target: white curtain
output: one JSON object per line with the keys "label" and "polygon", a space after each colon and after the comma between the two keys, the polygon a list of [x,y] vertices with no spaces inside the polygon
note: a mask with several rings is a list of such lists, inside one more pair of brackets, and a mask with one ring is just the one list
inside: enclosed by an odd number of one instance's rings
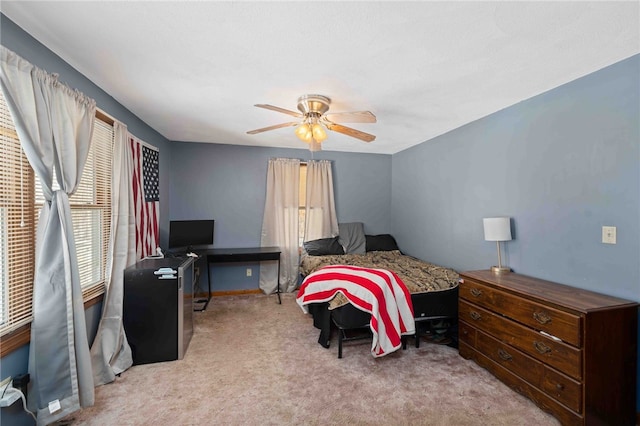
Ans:
{"label": "white curtain", "polygon": [[[267,182],[265,206],[262,229],[261,242],[262,247],[275,246],[281,249],[280,290],[286,292],[293,292],[297,286],[298,266],[298,224],[300,161],[296,159],[288,159],[278,158],[269,160],[267,174]],[[263,262],[260,268],[260,275],[259,286],[267,295],[276,291],[277,281],[277,266]]]}
{"label": "white curtain", "polygon": [[[94,101],[60,83],[55,75],[47,74],[1,45],[1,86],[24,151],[32,167],[41,181],[45,202],[41,211],[36,236],[33,306],[33,316],[29,356],[29,371],[32,381],[29,393],[30,407],[37,409],[37,424],[49,424],[83,407],[94,404],[94,388],[89,350],[69,199],[79,184],[88,154],[92,133],[96,106]],[[53,190],[54,168],[60,190]]]}
{"label": "white curtain", "polygon": [[307,164],[307,172],[305,226],[305,233],[304,240],[307,241],[323,238],[333,237],[338,235],[338,222],[335,209],[332,172],[332,166],[330,161],[324,160],[310,161]]}
{"label": "white curtain", "polygon": [[127,341],[123,325],[123,270],[136,262],[135,230],[135,221],[133,213],[132,176],[133,164],[128,143],[128,134],[126,125],[116,121],[114,125],[114,139],[112,185],[112,204],[111,225],[106,274],[107,287],[103,303],[102,314],[97,333],[91,349],[91,355],[94,382],[96,386],[114,381],[116,376],[130,367],[133,363],[131,349]]}

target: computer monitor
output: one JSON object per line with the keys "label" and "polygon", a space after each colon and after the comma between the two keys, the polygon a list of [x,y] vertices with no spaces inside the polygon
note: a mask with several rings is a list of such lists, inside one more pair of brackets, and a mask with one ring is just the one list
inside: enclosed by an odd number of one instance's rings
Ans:
{"label": "computer monitor", "polygon": [[181,220],[177,221],[170,221],[169,242],[169,251],[183,251],[190,252],[199,248],[212,248],[214,239],[214,220]]}

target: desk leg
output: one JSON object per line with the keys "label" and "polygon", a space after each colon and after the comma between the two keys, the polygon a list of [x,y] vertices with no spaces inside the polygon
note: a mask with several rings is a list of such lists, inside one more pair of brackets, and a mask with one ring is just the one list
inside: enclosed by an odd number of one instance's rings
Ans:
{"label": "desk leg", "polygon": [[281,304],[280,287],[280,259],[278,259],[278,263],[277,280],[277,289],[278,303]]}
{"label": "desk leg", "polygon": [[207,307],[211,299],[211,278],[212,274],[210,266],[211,265],[207,262],[208,282],[208,292],[205,304],[204,305],[202,310],[206,310]]}
{"label": "desk leg", "polygon": [[205,302],[202,308],[200,309],[194,309],[194,311],[199,311],[197,312],[205,311],[211,299],[211,275],[210,264],[211,263],[207,262],[207,267],[208,287],[208,291],[206,299],[196,301],[199,303]]}

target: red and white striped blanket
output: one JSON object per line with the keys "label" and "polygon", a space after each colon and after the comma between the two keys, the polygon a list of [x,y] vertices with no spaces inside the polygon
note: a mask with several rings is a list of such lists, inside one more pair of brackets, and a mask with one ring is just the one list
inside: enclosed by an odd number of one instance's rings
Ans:
{"label": "red and white striped blanket", "polygon": [[415,333],[415,325],[410,294],[403,282],[393,271],[342,265],[325,266],[309,275],[303,280],[296,300],[306,314],[308,311],[307,304],[325,302],[331,300],[338,292],[343,294],[354,307],[371,314],[370,326],[373,334],[373,339],[371,351],[374,357],[384,356],[400,348],[402,335],[411,335]]}

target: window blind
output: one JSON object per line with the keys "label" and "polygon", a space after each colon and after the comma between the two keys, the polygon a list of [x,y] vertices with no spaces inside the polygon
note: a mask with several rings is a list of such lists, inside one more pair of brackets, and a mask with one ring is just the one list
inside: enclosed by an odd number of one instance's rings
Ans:
{"label": "window blind", "polygon": [[[76,191],[69,199],[72,217],[80,280],[83,291],[83,297],[85,301],[104,292],[105,288],[105,273],[111,215],[111,181],[112,159],[114,132],[112,125],[96,118],[94,122],[94,128],[91,145],[80,183]],[[44,197],[38,177],[35,177],[35,215],[39,213],[44,201]],[[54,174],[53,185],[54,190],[60,189]]]}
{"label": "window blind", "polygon": [[34,191],[34,174],[20,146],[19,140],[4,98],[0,91],[0,159],[0,229],[2,240],[0,247],[0,303],[0,334],[5,334],[31,321],[32,291],[33,274],[35,261],[35,218],[33,209]]}
{"label": "window blind", "polygon": [[[35,233],[38,215],[44,202],[40,184],[21,149],[19,140],[5,101],[0,92],[0,136],[1,140],[0,155],[3,160],[0,164],[0,235],[0,335],[4,335],[31,321],[33,274],[35,263]],[[80,279],[85,302],[105,292],[105,275],[111,216],[111,177],[114,134],[112,122],[108,123],[104,119],[95,118],[92,142],[80,185],[70,199]],[[59,188],[54,175],[54,189]]]}

